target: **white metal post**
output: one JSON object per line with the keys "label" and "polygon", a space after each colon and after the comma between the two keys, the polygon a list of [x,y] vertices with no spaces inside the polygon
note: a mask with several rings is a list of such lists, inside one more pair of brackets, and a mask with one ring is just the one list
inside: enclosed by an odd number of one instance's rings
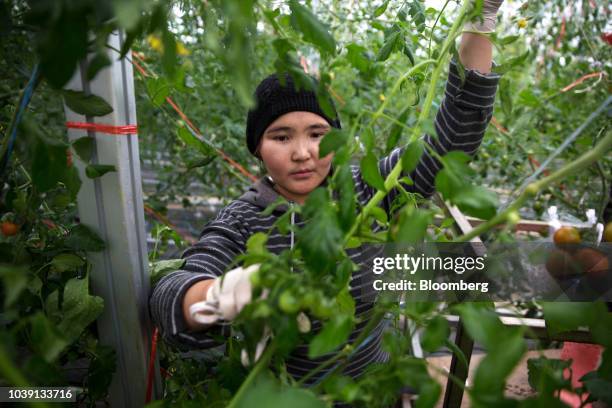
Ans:
{"label": "white metal post", "polygon": [[[78,211],[81,222],[95,229],[107,244],[107,248],[102,252],[88,254],[94,266],[91,272],[92,290],[104,299],[104,311],[97,324],[101,343],[113,346],[117,353],[117,369],[110,388],[110,406],[115,407],[139,407],[144,405],[151,330],[148,308],[149,279],[138,142],[137,135],[116,135],[88,131],[87,134],[96,140],[92,163],[114,165],[117,170],[95,179],[85,178],[84,165],[76,160],[83,184],[78,195]],[[125,59],[119,60],[117,51],[108,50],[108,55],[113,64],[100,71],[93,81],[88,81],[86,75],[87,61],[83,62],[66,88],[100,96],[112,106],[114,112],[102,117],[87,117],[77,114],[65,106],[66,121],[96,123],[117,126],[136,125],[136,114],[132,65]],[[113,49],[120,50],[125,39],[121,31],[110,34],[108,42]],[[69,129],[69,138],[73,140],[85,136],[85,131]],[[159,391],[159,375],[156,382]]]}

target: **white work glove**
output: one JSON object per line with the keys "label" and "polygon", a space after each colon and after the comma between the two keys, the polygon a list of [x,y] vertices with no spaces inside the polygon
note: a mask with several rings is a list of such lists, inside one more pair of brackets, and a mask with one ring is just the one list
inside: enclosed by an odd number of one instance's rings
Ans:
{"label": "white work glove", "polygon": [[230,270],[222,276],[215,279],[213,284],[209,288],[206,295],[206,300],[192,304],[189,309],[190,315],[196,322],[207,325],[212,325],[221,319],[227,321],[233,320],[247,304],[251,302],[252,291],[252,287],[249,276],[258,271],[260,265],[256,264],[245,268],[240,267]]}
{"label": "white work glove", "polygon": [[[215,279],[213,283],[208,290],[206,296],[206,300],[192,304],[189,309],[190,316],[197,322],[209,326],[221,320],[230,321],[234,319],[247,304],[251,302],[252,298],[252,287],[250,279],[251,275],[259,270],[259,265],[255,264],[245,268],[239,267],[229,271],[221,277]],[[262,338],[256,346],[254,363],[259,359],[264,350],[270,335],[267,327]],[[246,350],[242,350],[241,355],[241,362],[245,367],[249,365],[249,359]]]}
{"label": "white work glove", "polygon": [[487,34],[495,31],[497,13],[503,2],[503,0],[483,0],[482,15],[482,23],[479,16],[473,20],[475,21],[467,22],[464,26],[463,32],[473,32]]}

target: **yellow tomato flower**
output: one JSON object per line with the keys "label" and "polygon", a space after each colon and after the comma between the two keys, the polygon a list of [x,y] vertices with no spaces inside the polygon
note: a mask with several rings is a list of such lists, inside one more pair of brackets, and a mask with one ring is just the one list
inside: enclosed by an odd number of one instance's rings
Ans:
{"label": "yellow tomato flower", "polygon": [[383,102],[386,100],[386,96],[385,98],[384,94],[380,94],[379,97],[380,101]]}
{"label": "yellow tomato flower", "polygon": [[176,50],[178,55],[182,56],[186,56],[190,55],[190,51],[180,42],[177,42],[176,45]]}
{"label": "yellow tomato flower", "polygon": [[520,18],[517,24],[520,29],[527,27],[527,20],[525,18],[521,18],[521,20]]}
{"label": "yellow tomato flower", "polygon": [[150,35],[146,38],[151,48],[156,51],[161,52],[163,51],[163,46],[162,42],[160,38],[154,35]]}

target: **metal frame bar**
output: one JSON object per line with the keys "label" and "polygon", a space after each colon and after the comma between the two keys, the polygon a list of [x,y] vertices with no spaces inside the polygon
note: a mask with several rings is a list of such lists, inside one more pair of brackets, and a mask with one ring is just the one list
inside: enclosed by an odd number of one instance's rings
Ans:
{"label": "metal frame bar", "polygon": [[[148,310],[149,278],[138,142],[137,135],[112,135],[88,131],[87,135],[94,138],[95,144],[92,163],[115,165],[116,170],[94,180],[85,177],[85,164],[75,159],[82,181],[82,185],[78,195],[78,209],[80,221],[97,231],[108,245],[103,252],[87,254],[93,265],[90,278],[93,292],[103,298],[105,303],[104,312],[97,321],[100,342],[114,347],[117,354],[117,370],[110,385],[109,398],[111,407],[132,407],[143,406],[145,398],[151,329]],[[119,126],[136,124],[136,112],[132,65],[125,59],[118,59],[117,51],[107,51],[112,64],[98,73],[94,80],[90,81],[86,78],[87,61],[83,61],[66,88],[100,96],[113,107],[113,112],[103,117],[85,117],[74,112],[65,106],[66,120],[71,121],[97,123]],[[124,32],[113,32],[108,41],[112,48],[121,50],[124,39]],[[74,140],[85,135],[83,131],[68,129],[69,140]],[[159,371],[156,370],[156,392],[161,389]]]}

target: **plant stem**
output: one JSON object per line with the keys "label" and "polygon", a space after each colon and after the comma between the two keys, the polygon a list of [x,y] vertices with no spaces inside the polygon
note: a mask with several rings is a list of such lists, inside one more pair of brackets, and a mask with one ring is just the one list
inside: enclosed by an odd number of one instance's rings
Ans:
{"label": "plant stem", "polygon": [[487,231],[493,227],[505,221],[510,213],[514,211],[518,211],[528,199],[534,196],[543,189],[548,187],[554,183],[589,166],[604,156],[612,147],[612,131],[605,136],[593,148],[575,160],[568,163],[563,167],[544,178],[529,184],[514,201],[503,211],[496,215],[488,221],[479,225],[468,233],[461,236],[456,239],[457,242],[465,242]]}
{"label": "plant stem", "polygon": [[[455,39],[470,5],[470,1],[465,1],[461,7],[454,23],[444,44],[431,77],[426,98],[423,104],[421,112],[415,125],[411,136],[408,143],[414,142],[420,133],[421,124],[428,116],[433,100],[438,80],[449,49],[452,43]],[[363,208],[345,237],[344,241],[345,245],[357,230],[359,225],[364,221],[372,209],[379,204],[386,195],[388,191],[396,185],[402,170],[401,161],[394,166],[384,183],[385,191],[378,190],[367,204]],[[391,93],[384,101],[379,109],[374,114],[368,126],[372,125],[380,115],[381,116],[387,103],[399,88],[402,82],[414,72],[422,66],[432,63],[434,60],[425,60],[415,66],[405,74],[400,77],[393,86]]]}
{"label": "plant stem", "polygon": [[394,84],[390,93],[385,99],[379,108],[372,116],[373,116],[368,126],[373,126],[377,119],[383,114],[384,110],[391,99],[397,92],[404,81],[424,66],[432,63],[436,63],[436,60],[430,59],[422,61],[415,65],[398,79]]}
{"label": "plant stem", "polygon": [[431,44],[434,30],[438,22],[444,11],[450,2],[450,0],[446,0],[445,4],[444,5],[438,14],[436,19],[432,27],[431,28],[428,45],[428,57],[431,57]]}
{"label": "plant stem", "polygon": [[247,377],[242,383],[240,387],[229,403],[226,408],[235,408],[244,396],[245,392],[249,388],[261,371],[265,369],[268,365],[268,364],[276,349],[276,339],[272,339],[272,340],[253,368],[250,372]]}

